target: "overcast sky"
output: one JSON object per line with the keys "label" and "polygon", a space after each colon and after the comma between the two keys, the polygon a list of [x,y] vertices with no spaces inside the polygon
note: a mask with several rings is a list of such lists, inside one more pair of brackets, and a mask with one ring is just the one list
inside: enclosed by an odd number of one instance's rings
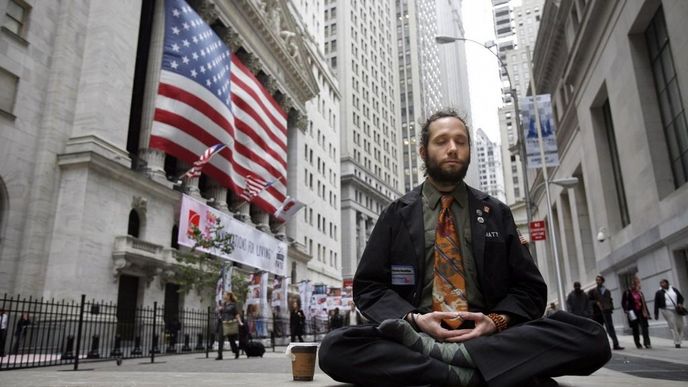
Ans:
{"label": "overcast sky", "polygon": [[[466,42],[466,47],[472,116],[473,129],[481,128],[486,132],[491,141],[500,143],[498,108],[502,105],[500,90],[499,67],[497,58],[486,49],[472,42]],[[465,38],[482,42],[495,41],[494,25],[491,2],[490,0],[463,0],[463,19],[465,30]]]}

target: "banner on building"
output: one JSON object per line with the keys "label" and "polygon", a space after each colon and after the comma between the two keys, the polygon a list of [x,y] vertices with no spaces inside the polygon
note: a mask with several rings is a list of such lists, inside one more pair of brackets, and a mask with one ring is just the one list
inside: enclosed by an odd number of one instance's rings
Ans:
{"label": "banner on building", "polygon": [[233,243],[233,249],[230,255],[218,250],[211,251],[198,247],[197,250],[208,252],[222,258],[281,276],[286,276],[286,263],[287,244],[242,222],[235,219],[230,215],[217,210],[187,195],[183,195],[180,214],[179,226],[178,243],[183,246],[192,247],[197,243],[192,239],[193,227],[197,227],[202,232],[204,236],[208,237],[214,224],[219,221],[223,228],[222,232],[231,234]]}
{"label": "banner on building", "polygon": [[545,157],[545,165],[550,167],[559,165],[559,159],[555,131],[555,124],[552,109],[551,99],[549,94],[542,94],[535,97],[530,96],[519,100],[526,147],[527,159],[527,167],[532,169],[542,167],[540,148],[537,130],[537,123],[534,103],[536,103],[538,112],[539,113]]}

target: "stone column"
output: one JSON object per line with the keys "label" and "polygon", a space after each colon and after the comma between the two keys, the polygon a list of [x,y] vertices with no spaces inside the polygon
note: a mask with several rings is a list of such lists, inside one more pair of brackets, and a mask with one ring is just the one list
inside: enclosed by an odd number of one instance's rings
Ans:
{"label": "stone column", "polygon": [[[182,176],[181,180],[182,179],[184,183],[184,192],[197,199],[202,201],[203,199],[200,193],[198,185],[199,181],[199,177],[190,178],[186,176]],[[177,172],[180,174],[185,172],[183,171],[188,171],[191,167],[191,165],[184,162],[178,159],[178,165],[181,169],[181,172]]]}
{"label": "stone column", "polygon": [[266,212],[260,209],[257,206],[253,208],[252,215],[252,219],[255,224],[257,229],[266,233],[270,233],[269,218],[269,214]]}
{"label": "stone column", "polygon": [[[77,96],[73,120],[74,125],[71,138],[68,144],[68,151],[91,151],[128,166],[127,137],[131,104],[130,98],[119,98],[132,95],[141,7],[137,2],[91,2],[79,9],[88,14],[88,22],[81,27],[79,33],[86,42],[80,59],[84,65],[80,68],[78,91],[73,91]],[[74,53],[74,47],[70,47],[68,55]]]}
{"label": "stone column", "polygon": [[238,196],[232,196],[231,201],[231,210],[234,214],[235,218],[249,225],[253,225],[250,214],[250,204],[242,199]]}
{"label": "stone column", "polygon": [[208,194],[210,197],[211,206],[223,212],[231,214],[231,213],[227,204],[227,196],[228,192],[227,188],[223,187],[218,183],[214,181],[211,181],[210,186],[208,190]]}
{"label": "stone column", "polygon": [[358,223],[357,232],[358,236],[357,241],[358,247],[357,256],[357,260],[361,257],[365,248],[367,240],[367,227],[366,225],[368,217],[362,213],[358,213],[358,220],[357,218]]}
{"label": "stone column", "polygon": [[154,180],[162,183],[167,184],[164,168],[165,153],[159,150],[149,148],[149,142],[151,133],[157,90],[161,69],[164,34],[164,1],[156,1],[151,32],[150,45],[142,111],[141,124],[139,142],[139,156],[142,162],[142,168],[145,174]]}
{"label": "stone column", "polygon": [[576,252],[576,259],[578,267],[578,276],[581,281],[588,274],[585,265],[585,259],[580,224],[577,201],[576,187],[568,188],[569,202],[571,209],[572,227],[574,236],[574,240]]}

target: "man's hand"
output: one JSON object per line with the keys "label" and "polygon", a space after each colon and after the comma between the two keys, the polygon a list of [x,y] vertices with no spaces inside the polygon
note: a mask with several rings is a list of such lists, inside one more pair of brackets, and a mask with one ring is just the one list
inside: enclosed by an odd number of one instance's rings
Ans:
{"label": "man's hand", "polygon": [[[492,334],[497,332],[497,328],[492,320],[482,313],[462,312],[433,312],[422,315],[415,314],[415,322],[419,329],[435,338],[436,340],[450,342],[463,342],[478,337]],[[461,329],[449,330],[442,327],[441,322],[446,319],[453,319],[470,320],[475,322],[475,327],[472,329]]]}

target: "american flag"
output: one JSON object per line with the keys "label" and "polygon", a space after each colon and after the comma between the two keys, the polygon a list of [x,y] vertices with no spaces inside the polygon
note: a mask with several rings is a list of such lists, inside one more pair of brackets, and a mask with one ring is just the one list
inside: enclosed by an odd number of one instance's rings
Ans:
{"label": "american flag", "polygon": [[241,194],[241,198],[249,202],[250,202],[260,194],[260,193],[276,183],[276,181],[267,182],[261,178],[252,175],[248,175],[245,180],[246,180],[246,185],[243,190]]}
{"label": "american flag", "polygon": [[212,156],[227,146],[224,144],[216,144],[205,151],[198,160],[194,162],[194,166],[190,170],[185,173],[185,176],[189,178],[200,177],[202,169],[205,164],[207,164]]}
{"label": "american flag", "polygon": [[286,125],[287,117],[268,92],[255,77],[225,45],[213,31],[184,0],[165,0],[165,34],[161,74],[149,147],[159,149],[188,163],[196,161],[210,145],[221,143],[228,145],[206,164],[203,172],[241,196],[248,174],[275,183],[258,192],[253,202],[272,215],[286,197]]}

